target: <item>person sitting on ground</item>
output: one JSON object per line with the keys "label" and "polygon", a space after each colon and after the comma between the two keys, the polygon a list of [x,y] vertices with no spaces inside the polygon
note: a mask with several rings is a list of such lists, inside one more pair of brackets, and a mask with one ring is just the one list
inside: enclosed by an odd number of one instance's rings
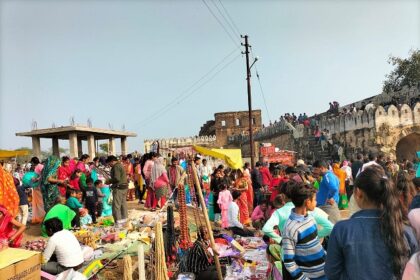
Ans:
{"label": "person sitting on ground", "polygon": [[315,210],[316,204],[316,190],[310,185],[299,183],[291,192],[291,197],[292,201],[295,206],[292,210],[289,218],[285,225],[282,243],[284,255],[284,265],[287,270],[294,279],[327,279],[325,275],[324,269],[326,254],[318,237],[316,224],[312,216],[307,212]]}
{"label": "person sitting on ground", "polygon": [[93,222],[92,216],[87,212],[89,211],[85,208],[81,208],[79,212],[80,216],[80,225],[82,226],[91,225]]}
{"label": "person sitting on ground", "polygon": [[10,247],[14,247],[16,248],[20,247],[23,237],[23,233],[27,227],[15,219],[10,214],[6,208],[0,205],[0,243],[2,242],[7,243]]}
{"label": "person sitting on ground", "polygon": [[[76,213],[67,206],[66,205],[66,201],[65,197],[59,196],[56,201],[55,205],[49,210],[45,216],[44,221],[46,221],[53,218],[58,218],[61,220],[64,229],[70,229],[72,226],[72,220],[76,217]],[[44,222],[41,226],[41,236],[46,237],[48,236],[45,227]]]}
{"label": "person sitting on ground", "polygon": [[241,224],[238,218],[239,218],[239,207],[236,202],[241,195],[241,191],[233,190],[232,195],[233,201],[229,204],[228,215],[228,224],[229,228],[233,233],[234,234],[246,237],[247,236],[254,236],[253,232],[248,229]]}
{"label": "person sitting on ground", "polygon": [[252,213],[251,218],[253,227],[258,230],[262,228],[266,221],[267,220],[266,213],[268,206],[266,201],[261,201],[259,205],[256,207]]}
{"label": "person sitting on ground", "polygon": [[[215,267],[212,254],[209,252],[210,248],[209,234],[205,226],[200,226],[197,239],[194,243],[187,256],[184,261],[181,262],[180,267],[180,271],[185,272],[193,272],[196,276],[195,280],[217,280],[218,278],[216,267]],[[226,273],[222,270],[222,275]]]}
{"label": "person sitting on ground", "polygon": [[[50,237],[43,253],[43,265],[41,266],[41,270],[54,275],[58,274],[69,269],[78,270],[82,265],[84,261],[82,250],[80,245],[73,233],[67,230],[63,229],[63,225],[60,219],[56,218],[52,218],[44,222],[47,234]],[[56,258],[53,258],[54,254]]]}

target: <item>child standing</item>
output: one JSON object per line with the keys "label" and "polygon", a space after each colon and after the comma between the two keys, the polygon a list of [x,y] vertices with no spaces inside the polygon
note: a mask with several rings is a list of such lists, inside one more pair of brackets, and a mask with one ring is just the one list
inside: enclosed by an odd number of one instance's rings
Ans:
{"label": "child standing", "polygon": [[230,203],[234,200],[233,199],[231,193],[227,188],[228,188],[227,184],[224,183],[219,186],[221,190],[219,194],[218,200],[217,202],[221,210],[222,224],[222,228],[227,228],[229,223],[228,222],[228,211]]}
{"label": "child standing", "polygon": [[105,196],[102,191],[103,185],[103,184],[102,180],[96,180],[94,183],[95,189],[96,187],[97,197],[97,205],[96,207],[97,215],[99,218],[102,214],[103,206],[103,199]]}
{"label": "child standing", "polygon": [[285,267],[293,279],[327,279],[324,270],[326,255],[318,237],[317,231],[317,227],[314,220],[311,215],[308,215],[308,211],[313,211],[316,206],[316,191],[312,186],[301,183],[291,190],[291,198],[295,208],[293,208],[289,218],[286,223],[282,242],[282,246],[284,254],[284,263]]}
{"label": "child standing", "polygon": [[80,210],[83,206],[79,201],[77,198],[79,191],[72,189],[69,191],[70,197],[67,198],[66,204],[70,209],[74,211],[76,215],[72,221],[72,226],[75,227],[80,227],[80,214],[79,212]]}
{"label": "child standing", "polygon": [[69,183],[71,188],[76,190],[80,190],[80,186],[79,184],[80,178],[83,172],[81,170],[77,169],[76,169],[72,175],[71,175]]}
{"label": "child standing", "polygon": [[17,185],[15,184],[19,197],[19,212],[18,217],[17,217],[19,222],[26,226],[28,217],[29,210],[28,209],[28,198],[25,190],[23,186],[24,185]]}
{"label": "child standing", "polygon": [[96,209],[98,202],[98,196],[96,187],[94,187],[93,181],[91,178],[87,178],[86,181],[86,188],[84,193],[84,197],[83,199],[85,203],[85,207],[87,208],[88,212],[92,219],[92,223],[96,223]]}

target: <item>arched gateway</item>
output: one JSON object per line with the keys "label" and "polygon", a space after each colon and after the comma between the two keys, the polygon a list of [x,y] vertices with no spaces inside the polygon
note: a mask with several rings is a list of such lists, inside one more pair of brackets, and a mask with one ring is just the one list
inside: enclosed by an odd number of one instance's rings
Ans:
{"label": "arched gateway", "polygon": [[400,161],[404,159],[409,159],[407,160],[413,161],[416,157],[416,152],[420,150],[420,132],[414,132],[412,133],[407,135],[399,140],[396,146],[396,152],[397,160]]}

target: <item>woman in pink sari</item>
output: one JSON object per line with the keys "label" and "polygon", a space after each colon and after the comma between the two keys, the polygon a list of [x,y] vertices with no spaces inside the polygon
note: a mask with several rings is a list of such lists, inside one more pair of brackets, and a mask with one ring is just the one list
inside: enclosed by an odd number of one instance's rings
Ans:
{"label": "woman in pink sari", "polygon": [[145,208],[152,208],[155,199],[156,199],[153,185],[151,184],[151,180],[152,170],[154,165],[154,161],[156,158],[156,153],[152,152],[148,155],[148,158],[145,163],[143,170],[145,180],[147,188],[147,194]]}
{"label": "woman in pink sari", "polygon": [[[0,204],[0,245],[6,244],[10,247],[18,248],[21,244],[23,237],[23,233],[26,227],[13,218],[11,214],[7,210],[7,209]],[[18,228],[16,231],[15,227]]]}
{"label": "woman in pink sari", "polygon": [[44,167],[40,162],[38,158],[34,156],[31,160],[32,167],[31,167],[37,175],[37,177],[33,179],[34,187],[32,193],[32,218],[31,223],[34,224],[38,224],[42,222],[46,213],[45,214],[43,198],[40,184],[42,171]]}

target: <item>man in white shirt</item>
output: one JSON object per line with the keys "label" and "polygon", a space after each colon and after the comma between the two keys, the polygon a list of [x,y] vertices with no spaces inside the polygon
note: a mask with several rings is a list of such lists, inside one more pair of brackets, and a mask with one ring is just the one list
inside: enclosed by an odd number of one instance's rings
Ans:
{"label": "man in white shirt", "polygon": [[64,271],[71,269],[77,270],[80,268],[84,261],[82,250],[80,245],[73,233],[67,230],[63,230],[63,225],[60,219],[56,218],[52,218],[44,222],[47,234],[50,238],[43,253],[43,260],[42,271],[55,275],[59,274]]}
{"label": "man in white shirt", "polygon": [[357,176],[367,168],[371,166],[377,165],[375,166],[380,166],[376,161],[377,157],[372,153],[369,153],[368,158],[369,161],[362,166],[357,175]]}
{"label": "man in white shirt", "polygon": [[242,225],[239,220],[239,207],[236,202],[237,199],[241,196],[241,192],[236,190],[235,189],[232,193],[232,195],[233,201],[229,203],[228,214],[228,227],[233,233],[233,234],[242,236],[246,237],[249,236],[254,236],[254,233]]}

